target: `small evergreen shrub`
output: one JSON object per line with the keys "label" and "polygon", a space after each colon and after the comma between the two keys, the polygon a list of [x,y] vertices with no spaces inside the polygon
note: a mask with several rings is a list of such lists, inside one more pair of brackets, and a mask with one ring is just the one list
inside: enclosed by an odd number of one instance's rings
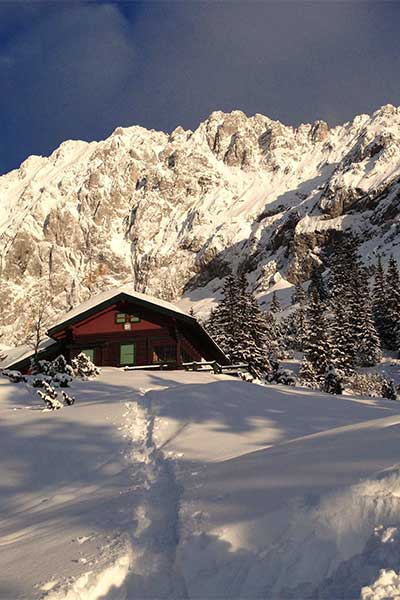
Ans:
{"label": "small evergreen shrub", "polygon": [[293,371],[289,369],[284,369],[280,368],[276,371],[275,378],[275,382],[279,384],[291,386],[295,386],[296,384],[296,378]]}
{"label": "small evergreen shrub", "polygon": [[318,379],[317,374],[311,362],[306,358],[305,358],[302,363],[299,373],[299,383],[303,386],[308,387],[312,389],[319,389],[319,383]]}
{"label": "small evergreen shrub", "polygon": [[75,375],[84,378],[94,377],[100,374],[100,369],[94,365],[94,363],[89,359],[87,355],[81,352],[78,356],[71,361],[73,371]]}
{"label": "small evergreen shrub", "polygon": [[361,372],[354,372],[353,374],[349,375],[345,378],[345,388],[347,392],[356,395],[362,395],[372,397],[382,397],[383,395],[384,378],[379,373],[373,372],[359,373]]}
{"label": "small evergreen shrub", "polygon": [[31,384],[34,388],[43,388],[44,384],[44,382],[51,384],[52,380],[51,376],[45,375],[37,375],[32,379]]}
{"label": "small evergreen shrub", "polygon": [[72,381],[72,377],[66,373],[56,373],[52,379],[53,383],[61,387],[66,388],[64,387],[69,387],[70,382]]}
{"label": "small evergreen shrub", "polygon": [[69,396],[66,392],[62,391],[62,393],[64,405],[68,406],[72,406],[75,402],[75,397],[73,397]]}
{"label": "small evergreen shrub", "polygon": [[58,400],[57,395],[57,391],[48,383],[44,380],[43,385],[44,391],[38,390],[37,393],[42,400],[45,404],[46,408],[52,410],[57,410],[63,407],[62,403]]}
{"label": "small evergreen shrub", "polygon": [[396,400],[398,399],[398,395],[397,390],[395,384],[393,380],[383,379],[381,391],[383,397],[392,400]]}
{"label": "small evergreen shrub", "polygon": [[322,390],[327,393],[341,395],[343,392],[343,377],[340,371],[336,370],[334,366],[331,363],[326,369],[324,376],[324,380],[322,386]]}

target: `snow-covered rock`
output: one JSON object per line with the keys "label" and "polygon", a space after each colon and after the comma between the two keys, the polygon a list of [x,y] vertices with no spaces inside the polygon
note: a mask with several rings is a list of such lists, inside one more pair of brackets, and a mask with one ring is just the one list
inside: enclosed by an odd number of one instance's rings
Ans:
{"label": "snow-covered rock", "polygon": [[360,232],[364,243],[362,251],[367,261],[374,261],[377,252],[399,254],[400,126],[400,109],[389,105],[331,129],[322,121],[293,128],[259,114],[248,118],[242,111],[214,112],[193,132],[179,127],[169,135],[136,126],[116,129],[110,137],[100,142],[66,141],[48,157],[31,156],[17,169],[0,178],[0,247],[1,291],[0,330],[5,334],[1,342],[13,344],[20,340],[25,321],[24,301],[39,289],[49,289],[55,315],[105,288],[133,281],[137,290],[172,300],[195,295],[200,286],[206,286],[203,296],[216,297],[228,265],[239,265],[250,274],[251,285],[260,294],[278,272],[288,283],[308,279],[313,266],[325,260],[324,252],[336,230]]}

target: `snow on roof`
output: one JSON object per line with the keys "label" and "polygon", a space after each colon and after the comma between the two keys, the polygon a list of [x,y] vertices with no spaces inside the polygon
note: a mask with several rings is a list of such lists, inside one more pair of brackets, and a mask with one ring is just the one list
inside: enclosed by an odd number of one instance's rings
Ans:
{"label": "snow on roof", "polygon": [[[34,353],[32,346],[26,345],[22,345],[14,348],[5,349],[1,351],[1,355],[4,356],[4,360],[0,360],[0,368],[6,369],[13,365],[31,357]],[[58,343],[57,341],[50,338],[46,336],[46,338],[40,342],[38,350],[39,352],[54,344]]]}
{"label": "snow on roof", "polygon": [[59,326],[65,322],[75,318],[98,305],[108,301],[117,296],[123,294],[130,296],[134,300],[138,300],[164,308],[172,312],[188,317],[190,317],[190,315],[170,302],[148,295],[135,291],[132,284],[128,284],[121,286],[112,288],[104,292],[95,295],[85,302],[80,304],[68,312],[61,315],[59,319],[48,329],[52,329]]}

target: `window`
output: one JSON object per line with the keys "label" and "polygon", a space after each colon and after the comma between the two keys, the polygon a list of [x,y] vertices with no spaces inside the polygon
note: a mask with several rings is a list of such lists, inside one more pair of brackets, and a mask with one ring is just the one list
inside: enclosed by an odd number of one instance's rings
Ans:
{"label": "window", "polygon": [[132,323],[136,322],[140,322],[140,318],[136,315],[130,315],[126,313],[116,313],[115,318],[115,323],[120,324],[124,324],[129,322]]}
{"label": "window", "polygon": [[120,347],[120,365],[133,365],[135,362],[135,344],[121,344]]}
{"label": "window", "polygon": [[176,346],[173,344],[161,344],[153,346],[153,363],[168,362],[176,362]]}
{"label": "window", "polygon": [[81,352],[85,354],[93,363],[94,361],[94,352],[95,352],[94,348],[90,349],[82,349]]}

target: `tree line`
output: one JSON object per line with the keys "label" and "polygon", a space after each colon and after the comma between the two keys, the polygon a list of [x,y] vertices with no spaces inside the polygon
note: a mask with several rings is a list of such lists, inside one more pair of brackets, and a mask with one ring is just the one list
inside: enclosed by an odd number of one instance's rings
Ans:
{"label": "tree line", "polygon": [[383,267],[381,257],[378,258],[373,279],[373,285],[370,290],[370,274],[359,257],[357,239],[352,236],[343,236],[336,244],[329,261],[329,275],[325,279],[319,269],[314,272],[306,292],[300,283],[295,286],[292,298],[293,306],[287,318],[277,318],[282,309],[274,292],[267,312],[262,311],[253,293],[248,290],[247,280],[244,274],[236,275],[232,273],[226,278],[221,302],[211,313],[206,327],[212,336],[233,362],[246,362],[260,374],[270,378],[276,374],[278,368],[276,361],[292,351],[300,351],[304,356],[299,375],[301,382],[312,387],[318,387],[334,393],[340,393],[343,378],[352,374],[359,367],[371,367],[381,362],[383,349],[399,352],[400,344],[400,279],[398,266],[394,256],[390,257],[386,271]]}

